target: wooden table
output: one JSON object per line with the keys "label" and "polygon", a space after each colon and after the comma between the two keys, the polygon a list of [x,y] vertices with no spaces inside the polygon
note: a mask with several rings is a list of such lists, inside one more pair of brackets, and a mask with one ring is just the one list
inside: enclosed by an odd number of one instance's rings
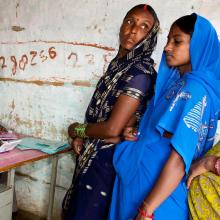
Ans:
{"label": "wooden table", "polygon": [[7,185],[13,189],[14,186],[14,180],[15,168],[30,163],[47,158],[52,158],[51,182],[50,186],[48,207],[47,220],[52,220],[54,197],[56,181],[57,169],[58,159],[58,155],[64,153],[68,152],[72,149],[70,148],[66,149],[58,152],[54,154],[47,154],[43,152],[35,150],[20,150],[16,148],[14,150],[0,154],[0,173],[3,172],[8,172]]}

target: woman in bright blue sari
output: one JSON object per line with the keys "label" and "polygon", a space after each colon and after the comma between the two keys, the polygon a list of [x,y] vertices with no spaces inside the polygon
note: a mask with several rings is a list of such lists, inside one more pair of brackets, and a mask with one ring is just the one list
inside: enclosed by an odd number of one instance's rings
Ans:
{"label": "woman in bright blue sari", "polygon": [[188,219],[187,190],[185,181],[192,160],[201,157],[207,150],[211,148],[216,130],[220,104],[220,44],[215,30],[208,20],[196,14],[186,16],[182,17],[172,24],[168,37],[168,41],[165,47],[158,74],[156,85],[155,94],[146,112],[141,121],[138,134],[138,140],[134,141],[125,141],[116,146],[113,162],[117,175],[114,186],[112,201],[110,212],[110,220],[126,220],[135,218],[139,220],[147,220],[155,218],[157,220],[184,220]]}

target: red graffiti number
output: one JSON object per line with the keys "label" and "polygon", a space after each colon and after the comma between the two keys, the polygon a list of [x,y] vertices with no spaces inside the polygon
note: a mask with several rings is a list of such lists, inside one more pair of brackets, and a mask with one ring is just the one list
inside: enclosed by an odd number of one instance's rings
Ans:
{"label": "red graffiti number", "polygon": [[37,55],[37,51],[30,51],[30,55],[32,56],[30,64],[32,65],[36,65],[37,63],[32,61],[34,60],[34,59]]}
{"label": "red graffiti number", "polygon": [[48,57],[42,53],[44,53],[44,50],[41,50],[39,56],[42,60],[42,62],[45,62],[46,61]]}
{"label": "red graffiti number", "polygon": [[25,67],[28,63],[28,59],[27,55],[23,54],[25,55],[22,55],[21,60],[19,62],[19,68],[24,71],[25,69]]}
{"label": "red graffiti number", "polygon": [[55,52],[55,47],[50,47],[48,50],[49,56],[52,60],[53,59],[57,56],[56,50]]}
{"label": "red graffiti number", "polygon": [[5,63],[5,57],[1,56],[0,59],[0,65],[2,69],[7,67],[7,65]]}
{"label": "red graffiti number", "polygon": [[17,64],[16,57],[15,56],[11,56],[10,58],[13,64],[12,70],[12,74],[15,75],[16,74]]}

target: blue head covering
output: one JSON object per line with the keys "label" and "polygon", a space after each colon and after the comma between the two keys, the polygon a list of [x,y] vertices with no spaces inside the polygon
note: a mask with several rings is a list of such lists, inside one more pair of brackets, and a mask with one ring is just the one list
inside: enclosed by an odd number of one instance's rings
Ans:
{"label": "blue head covering", "polygon": [[[190,54],[192,70],[191,74],[188,76],[193,80],[199,81],[203,85],[210,95],[214,106],[215,112],[219,112],[220,108],[220,45],[218,37],[215,29],[209,21],[201,16],[197,15],[196,21],[193,34],[190,43]],[[163,53],[162,58],[159,69],[156,88],[155,95],[155,104],[170,78],[174,77],[175,73],[178,70],[175,68],[168,68],[165,57],[165,53]]]}

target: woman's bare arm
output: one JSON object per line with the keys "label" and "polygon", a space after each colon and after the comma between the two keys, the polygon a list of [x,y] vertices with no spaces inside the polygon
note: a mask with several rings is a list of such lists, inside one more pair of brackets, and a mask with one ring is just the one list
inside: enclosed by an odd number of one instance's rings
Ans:
{"label": "woman's bare arm", "polygon": [[[134,115],[140,104],[140,100],[138,100],[129,96],[125,95],[120,95],[117,100],[114,106],[111,114],[109,119],[108,120],[103,122],[93,123],[92,125],[90,122],[86,128],[86,135],[90,137],[105,139],[114,137],[118,137],[122,132],[125,127]],[[69,133],[70,137],[74,138],[75,136],[74,129],[76,125],[77,124],[73,124],[69,126]]]}
{"label": "woman's bare arm", "polygon": [[151,191],[147,196],[145,199],[141,208],[145,210],[150,214],[153,213],[156,208],[173,192],[180,182],[184,175],[185,174],[184,163],[181,156],[174,150],[172,150],[170,155],[164,167],[161,172],[159,177],[156,183]]}

